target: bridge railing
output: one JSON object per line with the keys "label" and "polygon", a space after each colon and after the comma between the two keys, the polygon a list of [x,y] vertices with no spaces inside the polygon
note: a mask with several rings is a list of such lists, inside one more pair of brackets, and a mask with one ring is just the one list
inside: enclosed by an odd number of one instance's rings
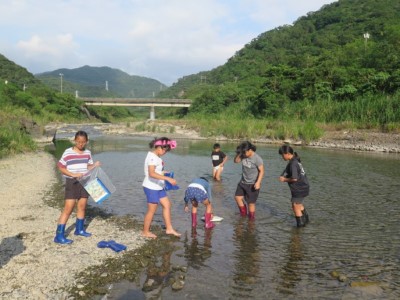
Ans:
{"label": "bridge railing", "polygon": [[91,98],[87,97],[79,97],[80,100],[84,101],[86,106],[130,106],[143,107],[145,106],[150,107],[150,119],[155,119],[155,107],[190,107],[192,103],[192,99],[178,99],[156,98],[107,98],[95,97]]}
{"label": "bridge railing", "polygon": [[115,98],[87,97],[80,97],[80,99],[89,105],[94,105],[103,103],[103,105],[107,105],[104,103],[123,104],[141,104],[141,106],[149,106],[159,104],[171,104],[182,105],[182,107],[186,107],[192,104],[192,99],[176,99],[170,98],[172,99],[162,98]]}

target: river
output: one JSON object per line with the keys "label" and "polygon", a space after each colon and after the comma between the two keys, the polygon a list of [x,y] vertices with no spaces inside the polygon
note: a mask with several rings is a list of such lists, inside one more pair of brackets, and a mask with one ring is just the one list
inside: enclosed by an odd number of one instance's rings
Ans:
{"label": "river", "polygon": [[[305,228],[297,229],[290,205],[290,192],[287,185],[278,181],[278,177],[286,164],[278,154],[278,146],[257,145],[257,152],[264,160],[266,172],[257,204],[256,219],[253,223],[240,217],[233,196],[241,174],[241,165],[232,163],[236,144],[230,143],[221,143],[222,149],[230,158],[225,167],[221,182],[212,182],[214,212],[225,219],[210,231],[204,229],[200,221],[195,234],[191,229],[190,213],[185,213],[183,198],[185,188],[193,177],[206,176],[212,183],[210,155],[213,141],[178,140],[178,147],[164,156],[165,170],[174,171],[180,190],[168,192],[173,205],[172,214],[174,227],[182,233],[182,237],[173,241],[175,247],[165,253],[154,266],[145,270],[138,282],[114,282],[107,299],[301,299],[305,298],[322,299],[398,299],[400,295],[400,206],[398,193],[400,178],[399,166],[400,156],[395,154],[361,153],[297,147],[311,184],[311,193],[305,202],[311,221]],[[143,164],[151,138],[137,137],[106,137],[95,134],[90,143],[90,147],[96,160],[102,161],[102,168],[109,175],[117,190],[110,199],[98,206],[116,215],[130,214],[142,222],[146,209],[146,200],[141,186],[143,178]],[[172,265],[187,266],[184,289],[174,292],[165,281]],[[144,292],[142,288],[149,277],[161,283],[157,289]],[[153,225],[163,225],[160,207],[153,221]],[[200,206],[200,213],[204,212],[204,208]]]}

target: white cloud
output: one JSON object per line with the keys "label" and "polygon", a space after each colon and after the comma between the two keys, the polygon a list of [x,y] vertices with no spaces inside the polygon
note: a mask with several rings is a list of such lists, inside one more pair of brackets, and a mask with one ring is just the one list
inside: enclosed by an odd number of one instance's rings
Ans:
{"label": "white cloud", "polygon": [[223,63],[238,50],[261,33],[281,25],[288,24],[310,11],[318,10],[322,5],[333,2],[333,0],[310,0],[306,1],[290,0],[167,0],[29,0],[10,0],[0,2],[0,53],[35,73],[61,68],[75,68],[83,65],[108,66],[123,70],[130,74],[152,77],[165,83],[170,84],[183,76],[214,68]]}
{"label": "white cloud", "polygon": [[[49,68],[59,68],[61,62],[67,62],[71,59],[75,60],[79,58],[80,54],[76,51],[80,48],[74,40],[72,34],[61,34],[53,37],[41,37],[37,35],[33,35],[30,39],[18,41],[15,47],[15,54],[22,62],[30,66],[45,66]],[[43,71],[48,71],[52,69],[42,70]]]}
{"label": "white cloud", "polygon": [[76,48],[78,48],[76,43],[73,40],[72,34],[62,34],[54,37],[49,38],[45,39],[37,35],[33,35],[29,40],[25,41],[19,41],[16,46],[18,50],[25,53],[25,55],[30,57],[41,56],[47,56],[61,57],[65,54],[75,51]]}

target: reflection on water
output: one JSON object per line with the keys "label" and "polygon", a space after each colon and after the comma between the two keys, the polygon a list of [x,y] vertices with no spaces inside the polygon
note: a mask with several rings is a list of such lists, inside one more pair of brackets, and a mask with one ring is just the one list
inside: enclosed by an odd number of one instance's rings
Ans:
{"label": "reflection on water", "polygon": [[286,261],[283,265],[281,269],[278,273],[280,278],[279,277],[278,289],[282,294],[286,294],[291,295],[295,294],[295,290],[296,284],[300,281],[301,277],[301,262],[303,258],[303,252],[302,248],[301,235],[302,231],[297,228],[294,228],[291,233],[291,237],[287,247],[285,258]]}
{"label": "reflection on water", "polygon": [[146,298],[150,298],[157,299],[161,296],[162,288],[168,284],[168,280],[171,274],[171,256],[174,250],[172,241],[169,240],[167,245],[159,258],[151,262],[147,267],[145,271],[146,277],[142,286],[142,290],[145,294]]}
{"label": "reflection on water", "polygon": [[[306,228],[296,229],[290,205],[290,192],[286,185],[278,182],[278,176],[286,164],[278,154],[278,147],[258,145],[257,152],[264,159],[266,171],[257,206],[256,220],[252,222],[240,217],[233,196],[236,185],[240,178],[241,170],[239,165],[232,162],[236,144],[222,144],[223,151],[231,158],[225,166],[222,181],[213,183],[213,206],[216,214],[224,218],[213,230],[207,232],[200,221],[194,233],[191,229],[190,215],[183,212],[183,203],[184,190],[194,177],[204,176],[211,178],[211,162],[210,157],[213,141],[179,141],[177,149],[163,157],[167,170],[174,171],[181,190],[169,192],[172,203],[172,215],[174,227],[184,234],[180,240],[172,241],[171,251],[160,255],[153,265],[147,268],[140,283],[123,282],[115,284],[110,299],[122,299],[123,290],[128,291],[136,298],[171,299],[240,299],[244,298],[265,299],[297,298],[340,299],[395,299],[400,297],[400,237],[398,189],[400,180],[399,155],[344,152],[301,148],[297,148],[307,169],[311,186],[311,193],[305,203],[312,222]],[[117,188],[117,192],[100,206],[106,210],[118,214],[130,214],[142,222],[146,208],[145,199],[141,185],[143,178],[143,164],[151,138],[99,138],[92,140],[91,146],[95,159],[103,161],[103,167]],[[167,283],[173,265],[187,266],[184,289],[174,292]],[[160,289],[151,290],[153,296],[146,295],[142,289],[145,282],[152,279]],[[345,276],[344,283],[332,277],[331,272],[336,270]],[[153,224],[162,225],[161,208],[155,215]],[[370,287],[353,287],[349,284],[370,282]],[[204,208],[199,207],[199,216],[203,213]]]}
{"label": "reflection on water", "polygon": [[[204,230],[204,237],[199,237],[198,233],[196,228],[192,228],[191,233],[190,239],[187,234],[185,236],[183,240],[184,249],[184,257],[186,258],[188,266],[194,269],[198,269],[204,266],[204,261],[212,255],[211,242],[213,231],[209,229]],[[199,238],[203,239],[199,242]]]}
{"label": "reflection on water", "polygon": [[255,220],[249,221],[245,218],[241,217],[236,223],[233,235],[233,243],[234,247],[233,256],[235,260],[233,272],[233,283],[231,295],[234,298],[239,298],[254,297],[253,292],[254,286],[261,283],[262,279],[260,276],[261,261],[260,260],[260,249],[258,244],[258,240],[255,229]]}

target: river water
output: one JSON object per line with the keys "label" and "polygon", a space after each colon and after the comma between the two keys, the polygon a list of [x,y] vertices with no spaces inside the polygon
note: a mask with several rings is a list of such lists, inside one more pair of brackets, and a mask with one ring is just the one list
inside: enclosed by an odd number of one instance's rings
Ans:
{"label": "river water", "polygon": [[[195,234],[191,230],[190,214],[183,211],[183,197],[185,188],[192,178],[202,176],[209,178],[212,183],[210,155],[213,141],[178,140],[178,147],[163,157],[166,170],[174,172],[181,190],[168,192],[173,205],[172,214],[174,227],[182,233],[182,237],[173,241],[174,247],[162,257],[156,267],[144,271],[139,282],[115,282],[107,299],[303,299],[398,299],[400,295],[400,204],[399,200],[400,156],[395,154],[382,154],[347,152],[304,148],[296,148],[300,155],[311,185],[311,193],[305,202],[311,221],[305,228],[297,229],[290,205],[290,192],[287,185],[278,181],[278,177],[286,164],[278,154],[278,146],[257,145],[257,152],[264,160],[266,172],[257,204],[256,219],[253,223],[240,217],[233,196],[241,174],[241,165],[232,163],[236,144],[221,143],[222,149],[230,158],[224,169],[222,182],[212,182],[214,212],[225,219],[210,231],[204,229],[200,221]],[[119,215],[130,214],[142,222],[146,209],[146,200],[141,186],[143,178],[143,165],[151,138],[135,137],[124,138],[93,135],[90,146],[96,160],[102,161],[102,168],[109,176],[117,189],[110,199],[100,205],[104,210]],[[142,288],[146,280],[156,274],[163,279],[172,265],[186,266],[185,285],[181,291],[173,291],[168,284],[160,285],[159,289],[144,293]],[[153,221],[153,225],[163,225],[160,206]],[[332,276],[333,270],[342,276],[343,282]],[[205,209],[200,206],[200,215]]]}

